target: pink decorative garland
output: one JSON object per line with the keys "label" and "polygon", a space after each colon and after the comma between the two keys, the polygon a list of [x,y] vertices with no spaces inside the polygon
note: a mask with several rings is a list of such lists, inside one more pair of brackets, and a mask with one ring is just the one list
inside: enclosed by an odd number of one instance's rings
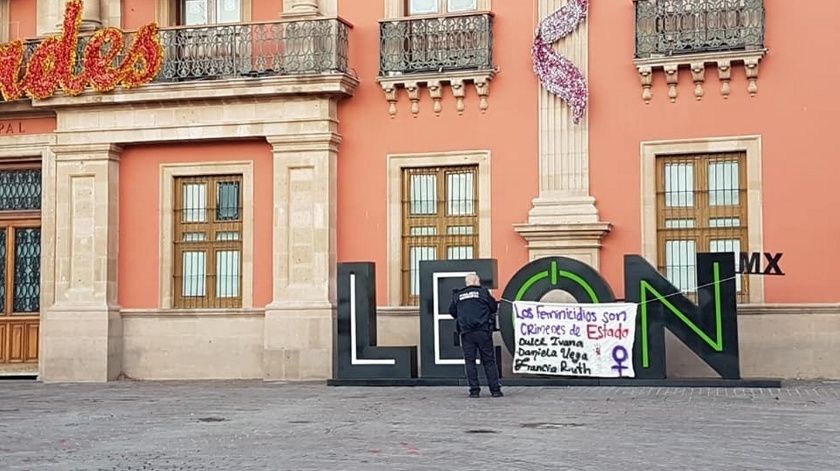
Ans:
{"label": "pink decorative garland", "polygon": [[569,35],[586,19],[588,7],[590,0],[569,0],[568,4],[546,18],[541,22],[537,31],[532,51],[533,68],[543,86],[550,92],[565,101],[572,109],[574,123],[579,123],[582,118],[588,102],[588,88],[586,80],[579,68],[568,59],[555,52],[552,47],[553,43]]}

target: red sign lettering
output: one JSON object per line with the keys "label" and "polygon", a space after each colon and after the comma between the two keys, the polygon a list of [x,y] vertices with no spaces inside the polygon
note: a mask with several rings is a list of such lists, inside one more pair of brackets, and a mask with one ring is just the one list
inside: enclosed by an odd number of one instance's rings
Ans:
{"label": "red sign lettering", "polygon": [[[62,34],[46,38],[39,44],[26,67],[25,75],[21,79],[20,74],[24,53],[23,44],[20,40],[0,45],[0,93],[6,101],[18,99],[25,94],[34,99],[44,99],[53,95],[59,88],[69,95],[78,95],[89,85],[96,91],[103,92],[113,90],[118,84],[127,89],[140,86],[153,80],[159,72],[163,63],[164,51],[160,44],[157,25],[152,23],[142,27],[135,33],[133,42],[123,62],[117,67],[110,66],[124,47],[123,32],[116,28],[105,28],[94,33],[83,52],[81,73],[74,76],[73,71],[78,60],[76,56],[83,5],[83,0],[69,0],[66,6]],[[109,51],[103,58],[102,49],[106,42],[111,44]]]}
{"label": "red sign lettering", "polygon": [[22,121],[0,121],[0,135],[19,134],[23,134],[24,132],[22,124]]}

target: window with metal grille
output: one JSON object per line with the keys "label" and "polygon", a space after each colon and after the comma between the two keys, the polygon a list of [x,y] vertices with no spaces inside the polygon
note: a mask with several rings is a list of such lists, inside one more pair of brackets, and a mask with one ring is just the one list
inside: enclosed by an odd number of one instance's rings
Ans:
{"label": "window with metal grille", "polygon": [[181,25],[202,25],[226,23],[237,23],[241,21],[241,0],[180,0],[178,12]]}
{"label": "window with metal grille", "polygon": [[424,260],[438,260],[471,259],[477,256],[479,247],[478,231],[477,166],[455,166],[451,167],[403,168],[402,212],[402,305],[414,305],[418,304],[419,286],[419,263]]}
{"label": "window with metal grille", "polygon": [[14,164],[6,164],[0,167],[0,263],[0,277],[5,282],[0,285],[0,315],[19,313],[37,313],[40,308],[40,261],[41,239],[40,216],[42,189],[40,162],[21,162]]}
{"label": "window with metal grille", "polygon": [[41,207],[41,196],[42,188],[40,167],[32,167],[37,164],[24,164],[0,168],[0,211],[39,211]]}
{"label": "window with metal grille", "polygon": [[41,239],[41,207],[42,185],[40,162],[18,161],[0,163],[0,367],[5,364],[38,363],[38,340],[40,325],[39,315],[40,311]]}
{"label": "window with metal grille", "polygon": [[242,250],[242,175],[181,177],[175,179],[174,204],[174,308],[236,308],[242,306],[241,282]]}
{"label": "window with metal grille", "polygon": [[[694,292],[697,286],[696,273],[696,252],[734,252],[737,272],[740,261],[740,252],[749,250],[748,240],[745,153],[731,153],[657,157],[656,183],[657,193],[657,234],[658,268],[678,289]],[[735,279],[739,302],[746,302],[748,298],[748,278],[744,275],[739,275]]]}
{"label": "window with metal grille", "polygon": [[408,15],[425,15],[447,13],[455,13],[476,10],[477,6],[477,0],[405,0],[405,10]]}

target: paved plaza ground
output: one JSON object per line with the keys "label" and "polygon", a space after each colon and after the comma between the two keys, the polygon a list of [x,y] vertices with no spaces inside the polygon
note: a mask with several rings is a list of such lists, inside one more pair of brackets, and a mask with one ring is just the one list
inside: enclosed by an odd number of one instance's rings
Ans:
{"label": "paved plaza ground", "polygon": [[328,387],[320,383],[238,382],[118,382],[106,384],[48,384],[0,380],[0,470],[558,470],[840,470],[840,383],[791,383],[780,389],[554,388],[506,387],[506,398],[467,399],[465,388],[366,388]]}

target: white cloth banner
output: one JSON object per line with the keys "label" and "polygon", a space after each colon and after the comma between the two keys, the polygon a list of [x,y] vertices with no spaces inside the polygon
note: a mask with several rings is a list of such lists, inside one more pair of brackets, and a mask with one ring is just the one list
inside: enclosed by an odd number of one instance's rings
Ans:
{"label": "white cloth banner", "polygon": [[605,377],[634,377],[633,360],[637,305],[628,303],[590,304],[557,304],[533,302],[514,302],[513,307],[515,338],[514,373],[546,374],[566,376]]}

